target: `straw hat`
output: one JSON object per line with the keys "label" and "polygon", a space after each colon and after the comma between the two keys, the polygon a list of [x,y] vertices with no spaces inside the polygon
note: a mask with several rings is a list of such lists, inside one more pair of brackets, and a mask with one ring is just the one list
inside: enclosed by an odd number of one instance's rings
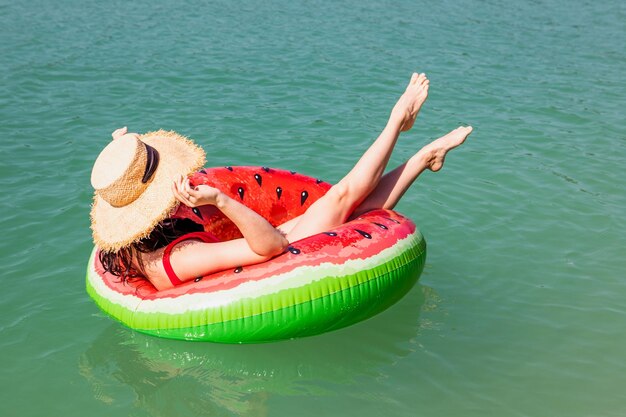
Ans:
{"label": "straw hat", "polygon": [[205,152],[190,140],[176,133],[160,130],[139,136],[127,135],[114,140],[102,150],[94,164],[91,177],[91,183],[95,191],[91,214],[91,225],[95,245],[105,251],[116,251],[148,236],[158,223],[170,216],[177,203],[171,189],[171,184],[178,175],[185,175],[201,168],[205,162]]}

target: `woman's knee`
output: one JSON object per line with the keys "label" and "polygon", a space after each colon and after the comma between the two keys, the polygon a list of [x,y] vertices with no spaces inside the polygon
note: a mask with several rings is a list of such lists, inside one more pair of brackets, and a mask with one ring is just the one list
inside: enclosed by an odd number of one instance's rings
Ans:
{"label": "woman's knee", "polygon": [[340,182],[332,186],[330,190],[326,194],[325,196],[332,200],[333,200],[334,204],[339,205],[346,204],[344,203],[349,202],[351,196],[351,192],[350,187],[348,183],[344,181],[340,181]]}
{"label": "woman's knee", "polygon": [[363,197],[351,184],[340,182],[331,188],[326,195],[330,200],[329,202],[336,211],[341,212],[341,215],[347,218],[351,213],[364,199]]}

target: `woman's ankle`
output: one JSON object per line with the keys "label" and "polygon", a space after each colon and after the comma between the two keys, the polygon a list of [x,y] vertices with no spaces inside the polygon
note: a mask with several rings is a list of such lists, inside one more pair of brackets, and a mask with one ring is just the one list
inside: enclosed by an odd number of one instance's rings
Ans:
{"label": "woman's ankle", "polygon": [[405,118],[401,115],[392,113],[390,116],[384,129],[385,131],[394,132],[392,133],[398,135],[402,132],[401,128],[405,122]]}

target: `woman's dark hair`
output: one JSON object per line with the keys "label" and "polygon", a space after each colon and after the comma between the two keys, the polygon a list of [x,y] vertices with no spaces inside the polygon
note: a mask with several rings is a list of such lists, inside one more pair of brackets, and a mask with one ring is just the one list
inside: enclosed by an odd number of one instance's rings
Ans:
{"label": "woman's dark hair", "polygon": [[99,259],[105,271],[121,278],[123,282],[127,282],[129,279],[143,277],[143,266],[141,257],[137,256],[137,261],[140,271],[133,267],[133,259],[135,252],[147,253],[152,252],[167,245],[182,235],[193,232],[203,231],[203,226],[188,219],[168,218],[158,224],[148,236],[135,243],[116,252],[99,252]]}

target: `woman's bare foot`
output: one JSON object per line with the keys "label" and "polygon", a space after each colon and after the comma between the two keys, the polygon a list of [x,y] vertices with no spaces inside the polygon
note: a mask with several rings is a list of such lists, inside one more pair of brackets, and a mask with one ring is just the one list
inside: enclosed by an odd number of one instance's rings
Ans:
{"label": "woman's bare foot", "polygon": [[429,81],[424,73],[420,74],[414,73],[405,91],[394,107],[391,114],[391,119],[400,123],[400,131],[408,131],[413,125],[420,109],[428,95]]}
{"label": "woman's bare foot", "polygon": [[461,145],[473,130],[471,126],[460,127],[450,132],[444,136],[430,143],[420,150],[415,156],[423,161],[422,163],[425,164],[425,168],[435,172],[442,168],[447,152],[456,147]]}

